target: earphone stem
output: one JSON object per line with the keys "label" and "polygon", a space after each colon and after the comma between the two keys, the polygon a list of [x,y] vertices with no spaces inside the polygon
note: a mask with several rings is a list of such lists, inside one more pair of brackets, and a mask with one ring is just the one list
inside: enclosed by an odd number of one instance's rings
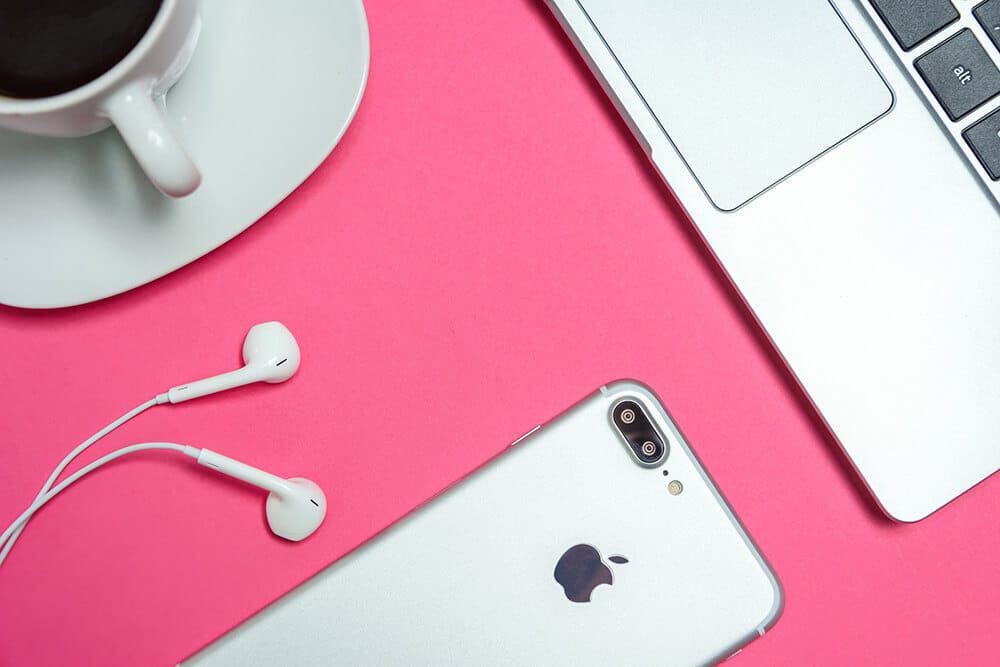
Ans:
{"label": "earphone stem", "polygon": [[208,449],[202,449],[197,457],[198,463],[216,470],[221,473],[282,496],[290,491],[288,481],[274,475]]}
{"label": "earphone stem", "polygon": [[259,379],[257,370],[249,366],[245,366],[241,368],[185,384],[172,387],[167,393],[169,401],[174,404],[201,397],[224,390],[241,386],[255,382]]}

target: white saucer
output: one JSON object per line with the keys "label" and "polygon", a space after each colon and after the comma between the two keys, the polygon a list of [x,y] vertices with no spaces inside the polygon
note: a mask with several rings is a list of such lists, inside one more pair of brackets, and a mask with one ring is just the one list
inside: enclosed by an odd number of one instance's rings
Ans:
{"label": "white saucer", "polygon": [[369,64],[369,33],[362,0],[305,0],[253,3],[252,10],[240,0],[213,0],[203,3],[204,28],[190,68],[167,96],[167,107],[179,136],[202,171],[204,181],[197,192],[181,201],[164,197],[149,184],[113,129],[82,139],[47,139],[0,130],[0,303],[27,308],[63,307],[97,300],[147,283],[195,260],[250,226],[305,180],[337,144],[355,114],[365,86]]}

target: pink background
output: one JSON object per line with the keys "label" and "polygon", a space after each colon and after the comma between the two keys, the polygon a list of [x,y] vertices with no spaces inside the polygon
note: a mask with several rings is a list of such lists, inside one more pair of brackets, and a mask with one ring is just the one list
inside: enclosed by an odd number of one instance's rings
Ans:
{"label": "pink background", "polygon": [[0,503],[3,524],[21,511],[63,452],[120,413],[174,384],[237,366],[243,333],[254,322],[280,318],[295,332],[304,350],[302,372],[288,385],[254,387],[148,413],[93,449],[84,460],[131,442],[162,438],[213,448],[279,474],[309,476],[327,488],[332,512],[322,531],[295,546],[269,536],[262,517],[263,495],[168,453],[136,456],[96,473],[37,516],[0,572],[0,665],[169,665],[193,652],[493,454],[537,423],[550,418],[606,381],[630,375],[657,390],[779,573],[787,590],[787,610],[774,631],[737,658],[740,665],[994,662],[1000,591],[1000,482],[993,478],[938,514],[915,526],[896,526],[881,517],[744,313],[611,107],[541,2],[368,1],[374,56],[369,89],[355,124],[337,150],[299,190],[260,223],[210,256],[148,287],[96,304],[50,313],[0,308],[4,363]]}

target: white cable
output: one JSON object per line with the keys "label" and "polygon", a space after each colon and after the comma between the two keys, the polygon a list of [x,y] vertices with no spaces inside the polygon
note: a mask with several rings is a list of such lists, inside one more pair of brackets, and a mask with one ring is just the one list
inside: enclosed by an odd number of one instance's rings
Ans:
{"label": "white cable", "polygon": [[138,444],[125,447],[112,452],[98,459],[74,473],[39,497],[16,519],[10,524],[0,537],[0,542],[7,541],[42,507],[69,486],[84,476],[104,465],[118,458],[134,452],[153,449],[170,450],[177,451],[197,459],[200,452],[197,448],[173,443],[159,442]]}
{"label": "white cable", "polygon": [[[49,490],[66,467],[80,454],[96,442],[123,424],[154,406],[166,403],[168,399],[166,394],[161,394],[126,413],[102,429],[80,444],[63,459],[52,472],[49,477],[36,496],[35,501],[41,499]],[[0,566],[3,563],[23,529],[23,525],[7,538],[0,539]]]}

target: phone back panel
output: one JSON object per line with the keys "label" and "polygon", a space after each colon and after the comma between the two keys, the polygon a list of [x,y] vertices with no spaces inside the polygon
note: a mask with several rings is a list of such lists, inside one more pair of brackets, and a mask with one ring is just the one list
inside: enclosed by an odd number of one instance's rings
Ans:
{"label": "phone back panel", "polygon": [[[719,661],[765,632],[779,615],[783,598],[776,578],[725,503],[654,394],[635,382],[620,382],[600,390],[369,542],[311,579],[191,659],[190,665],[443,664],[690,665]],[[612,406],[626,397],[639,402],[670,445],[664,464],[646,469],[634,461],[609,418]],[[575,545],[583,545],[563,567],[561,579],[594,584],[590,602],[572,602],[554,576],[560,558]],[[679,496],[666,491],[671,479],[684,484]]]}

